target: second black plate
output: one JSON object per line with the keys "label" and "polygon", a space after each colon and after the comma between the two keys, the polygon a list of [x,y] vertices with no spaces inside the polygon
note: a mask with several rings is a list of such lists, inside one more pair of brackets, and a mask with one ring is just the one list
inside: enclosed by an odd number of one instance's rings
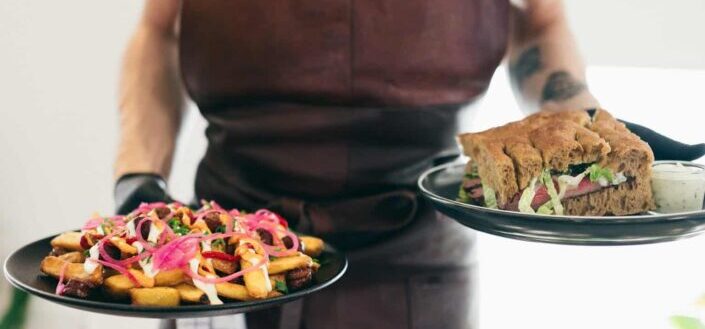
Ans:
{"label": "second black plate", "polygon": [[176,307],[154,307],[134,306],[129,304],[112,301],[106,296],[99,295],[92,299],[83,299],[53,294],[58,280],[42,275],[39,270],[40,262],[51,251],[50,240],[55,236],[51,236],[34,242],[25,246],[11,254],[5,262],[4,267],[5,275],[9,282],[18,288],[26,291],[41,298],[67,306],[88,311],[109,314],[134,317],[163,318],[186,318],[216,316],[248,312],[275,306],[298,299],[325,288],[341,278],[347,268],[347,258],[328,244],[318,259],[322,265],[314,275],[313,284],[305,289],[275,298],[243,302],[226,302],[221,305],[184,305]]}
{"label": "second black plate", "polygon": [[451,163],[430,169],[419,178],[418,184],[423,195],[431,201],[436,209],[464,225],[479,231],[500,236],[523,240],[561,244],[588,245],[619,245],[642,244],[671,241],[696,235],[705,232],[705,210],[684,213],[624,216],[564,216],[532,214],[485,208],[456,201],[457,195],[465,169],[465,164]]}

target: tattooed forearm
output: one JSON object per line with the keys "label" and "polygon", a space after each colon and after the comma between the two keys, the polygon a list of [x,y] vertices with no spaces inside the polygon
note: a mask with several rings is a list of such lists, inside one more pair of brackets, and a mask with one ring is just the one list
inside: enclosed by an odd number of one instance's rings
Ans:
{"label": "tattooed forearm", "polygon": [[539,71],[542,67],[540,50],[538,46],[533,46],[522,52],[515,62],[510,67],[510,73],[518,87],[521,89],[525,80]]}
{"label": "tattooed forearm", "polygon": [[585,84],[575,79],[567,71],[556,71],[549,75],[543,88],[541,102],[558,101],[563,101],[571,98],[581,93],[586,88]]}

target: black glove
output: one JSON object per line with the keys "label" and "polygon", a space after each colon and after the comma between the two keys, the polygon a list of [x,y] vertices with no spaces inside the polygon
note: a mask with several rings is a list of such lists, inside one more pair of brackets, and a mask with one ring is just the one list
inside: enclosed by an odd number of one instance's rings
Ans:
{"label": "black glove", "polygon": [[[648,143],[654,154],[655,160],[672,160],[691,161],[699,158],[705,155],[705,143],[690,145],[679,142],[658,133],[646,127],[619,119],[617,120],[624,123],[629,130],[640,137],[644,141]],[[595,115],[596,109],[589,109],[587,111],[591,117]]]}
{"label": "black glove", "polygon": [[126,214],[138,207],[141,202],[164,202],[169,203],[173,201],[166,191],[166,182],[159,175],[146,173],[134,173],[124,175],[117,180],[114,191],[114,196],[117,214]]}
{"label": "black glove", "polygon": [[655,160],[674,160],[691,161],[699,158],[705,155],[705,143],[690,145],[679,142],[658,133],[646,127],[622,120],[618,120],[625,124],[628,129],[649,144],[654,154]]}

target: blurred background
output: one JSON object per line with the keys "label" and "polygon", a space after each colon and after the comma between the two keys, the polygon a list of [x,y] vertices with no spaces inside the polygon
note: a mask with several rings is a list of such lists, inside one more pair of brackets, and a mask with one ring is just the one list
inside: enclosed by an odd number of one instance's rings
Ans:
{"label": "blurred background", "polygon": [[[117,140],[116,86],[122,52],[140,14],[142,1],[109,0],[105,1],[75,0],[64,1],[0,0],[0,232],[0,260],[23,244],[79,225],[94,211],[109,214],[112,210],[112,168]],[[659,245],[611,248],[570,247],[521,242],[479,234],[481,328],[672,328],[671,315],[699,316],[698,298],[705,290],[705,261],[701,253],[705,246],[705,236]],[[705,81],[705,0],[595,0],[589,1],[565,0],[569,18],[588,65],[588,80],[592,90],[604,106],[619,117],[651,127],[686,143],[705,142],[705,102],[703,88]],[[156,327],[157,321],[119,318],[83,312],[31,299],[26,328],[121,328],[125,326]],[[194,171],[205,145],[204,122],[193,108],[186,116],[169,185],[173,196],[185,201],[192,197]],[[512,98],[504,69],[500,68],[485,99],[471,108],[463,123],[463,130],[479,130],[522,117]],[[11,291],[6,281],[0,279],[0,313],[9,306]]]}

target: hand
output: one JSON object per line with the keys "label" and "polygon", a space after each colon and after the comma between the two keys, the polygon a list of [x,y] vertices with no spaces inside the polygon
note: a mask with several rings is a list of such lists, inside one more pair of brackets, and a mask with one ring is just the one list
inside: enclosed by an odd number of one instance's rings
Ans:
{"label": "hand", "polygon": [[[630,131],[638,136],[644,141],[648,143],[654,154],[655,160],[674,160],[691,161],[699,158],[705,155],[705,143],[690,145],[679,142],[658,133],[646,127],[618,119],[621,122],[625,124]],[[591,108],[588,112],[593,117],[595,110]]]}
{"label": "hand", "polygon": [[141,202],[164,202],[168,203],[173,201],[166,191],[166,183],[163,178],[156,174],[144,173],[134,173],[124,175],[118,179],[115,185],[114,194],[116,209],[117,214],[126,214],[138,207]]}

